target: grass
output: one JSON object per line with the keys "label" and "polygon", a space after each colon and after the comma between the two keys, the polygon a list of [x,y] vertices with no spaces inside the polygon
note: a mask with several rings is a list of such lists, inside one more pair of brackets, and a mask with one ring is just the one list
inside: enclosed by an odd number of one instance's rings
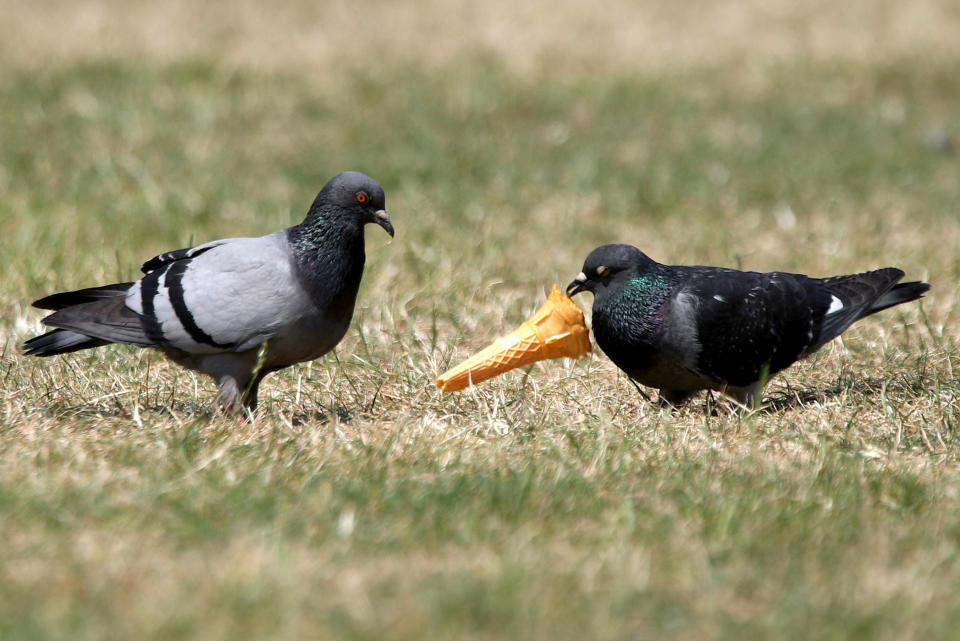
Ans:
{"label": "grass", "polygon": [[[0,639],[300,639],[953,638],[960,616],[959,388],[955,369],[960,191],[956,153],[930,139],[955,137],[960,84],[954,64],[906,54],[892,60],[796,60],[749,67],[705,62],[676,68],[518,73],[494,54],[466,52],[429,67],[402,59],[345,66],[332,76],[221,65],[213,59],[81,59],[38,70],[14,61],[0,65],[0,260],[5,266],[0,292]],[[766,392],[777,407],[748,417],[698,401],[675,413],[645,403],[600,352],[578,362],[551,361],[499,377],[461,394],[440,395],[432,378],[528,316],[552,283],[567,284],[594,245],[630,241],[662,261],[835,274],[894,264],[934,285],[926,300],[869,318],[813,358],[776,377]],[[298,221],[326,178],[346,168],[364,170],[384,184],[398,238],[368,230],[368,264],[353,327],[335,353],[266,379],[256,422],[241,425],[213,413],[214,387],[149,352],[114,347],[48,360],[25,359],[16,350],[41,318],[27,303],[52,291],[133,277],[141,261],[165,250],[224,236],[262,234]]]}

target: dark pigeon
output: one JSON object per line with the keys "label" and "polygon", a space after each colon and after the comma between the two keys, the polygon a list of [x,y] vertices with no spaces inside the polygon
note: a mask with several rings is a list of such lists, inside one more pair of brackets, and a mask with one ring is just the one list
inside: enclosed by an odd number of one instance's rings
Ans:
{"label": "dark pigeon", "polygon": [[293,364],[318,358],[335,347],[345,334],[351,320],[365,260],[363,225],[374,222],[394,236],[381,185],[359,172],[344,172],[331,179],[318,194],[302,223],[262,237],[224,239],[161,254],[143,264],[141,280],[55,294],[32,303],[40,309],[56,310],[41,322],[57,329],[27,341],[23,347],[25,355],[50,356],[115,343],[158,348],[176,363],[213,377],[219,388],[218,401],[226,411],[256,407],[258,385],[267,374]]}
{"label": "dark pigeon", "polygon": [[597,344],[632,380],[660,390],[661,400],[677,405],[701,389],[721,390],[745,405],[755,405],[769,377],[814,352],[862,318],[893,306],[920,298],[931,286],[922,282],[899,283],[905,272],[892,267],[853,275],[818,278],[780,272],[760,273],[705,266],[670,266],[657,263],[632,245],[612,244],[599,247],[588,255],[582,271],[566,289],[569,296],[585,290],[594,293],[592,325]]}

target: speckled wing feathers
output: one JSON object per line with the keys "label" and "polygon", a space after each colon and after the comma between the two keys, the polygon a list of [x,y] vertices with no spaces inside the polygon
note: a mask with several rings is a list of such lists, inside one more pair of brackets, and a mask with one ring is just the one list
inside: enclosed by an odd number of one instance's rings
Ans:
{"label": "speckled wing feathers", "polygon": [[696,296],[699,301],[697,327],[702,345],[696,367],[703,376],[737,386],[748,386],[765,374],[770,375],[792,364],[813,341],[819,332],[818,324],[829,302],[829,295],[819,291],[811,279],[804,276],[774,272],[766,274],[697,268],[691,268],[684,274],[686,283],[682,289]]}

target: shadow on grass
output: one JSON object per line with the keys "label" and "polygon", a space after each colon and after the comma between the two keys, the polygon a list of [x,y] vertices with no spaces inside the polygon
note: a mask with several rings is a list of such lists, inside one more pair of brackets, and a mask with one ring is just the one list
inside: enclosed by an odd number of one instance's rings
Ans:
{"label": "shadow on grass", "polygon": [[[871,377],[862,378],[848,376],[839,378],[835,385],[826,387],[788,385],[785,389],[765,396],[763,402],[755,409],[759,413],[769,415],[817,404],[823,404],[832,399],[852,395],[867,397],[891,393],[901,396],[915,395],[926,391],[927,387],[921,377],[910,377],[904,376],[891,378]],[[703,411],[713,417],[722,410],[736,412],[749,413],[749,408],[718,392],[708,390],[699,404]],[[662,398],[652,399],[638,387],[637,390],[643,399],[662,408],[678,409]],[[694,399],[686,403],[698,403]]]}
{"label": "shadow on grass", "polygon": [[768,396],[758,409],[761,413],[770,414],[802,407],[815,403],[821,404],[831,399],[853,394],[868,397],[891,392],[900,395],[912,395],[926,390],[923,381],[919,377],[909,378],[900,377],[890,378],[871,377],[861,378],[851,376],[839,379],[836,385],[824,388],[810,386],[796,387],[790,386],[785,390]]}
{"label": "shadow on grass", "polygon": [[342,405],[338,405],[328,409],[324,408],[316,410],[294,414],[291,420],[292,424],[296,426],[311,424],[327,425],[335,420],[340,423],[348,424],[358,417],[363,418],[364,414],[358,415],[348,408]]}
{"label": "shadow on grass", "polygon": [[[221,416],[220,412],[213,408],[199,405],[191,402],[176,401],[169,403],[146,405],[140,405],[137,410],[141,419],[173,417],[178,420],[201,421],[211,421]],[[42,410],[45,415],[55,418],[106,418],[124,420],[135,420],[134,416],[129,409],[118,403],[111,405],[100,402],[92,402],[75,405],[52,405]],[[338,405],[331,408],[323,408],[295,413],[291,419],[291,423],[296,426],[315,424],[326,425],[335,421],[339,423],[348,424],[359,418],[367,417],[364,413],[359,414],[343,405]],[[254,413],[255,418],[268,418],[268,413],[265,408],[261,408]]]}
{"label": "shadow on grass", "polygon": [[[101,400],[95,400],[90,402],[70,405],[57,403],[50,405],[43,409],[43,414],[51,417],[60,418],[70,417],[75,418],[106,418],[135,420],[134,414],[117,399],[111,399],[113,403],[106,403]],[[136,410],[140,417],[172,417],[177,419],[202,420],[211,420],[217,416],[217,412],[209,407],[186,401],[174,401],[169,402],[138,405]]]}

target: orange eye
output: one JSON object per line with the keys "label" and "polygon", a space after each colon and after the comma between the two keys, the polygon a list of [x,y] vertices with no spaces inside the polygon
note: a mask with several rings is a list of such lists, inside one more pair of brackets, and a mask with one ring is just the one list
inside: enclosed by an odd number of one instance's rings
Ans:
{"label": "orange eye", "polygon": [[358,203],[364,204],[368,201],[369,197],[365,192],[361,191],[356,193],[355,197]]}

